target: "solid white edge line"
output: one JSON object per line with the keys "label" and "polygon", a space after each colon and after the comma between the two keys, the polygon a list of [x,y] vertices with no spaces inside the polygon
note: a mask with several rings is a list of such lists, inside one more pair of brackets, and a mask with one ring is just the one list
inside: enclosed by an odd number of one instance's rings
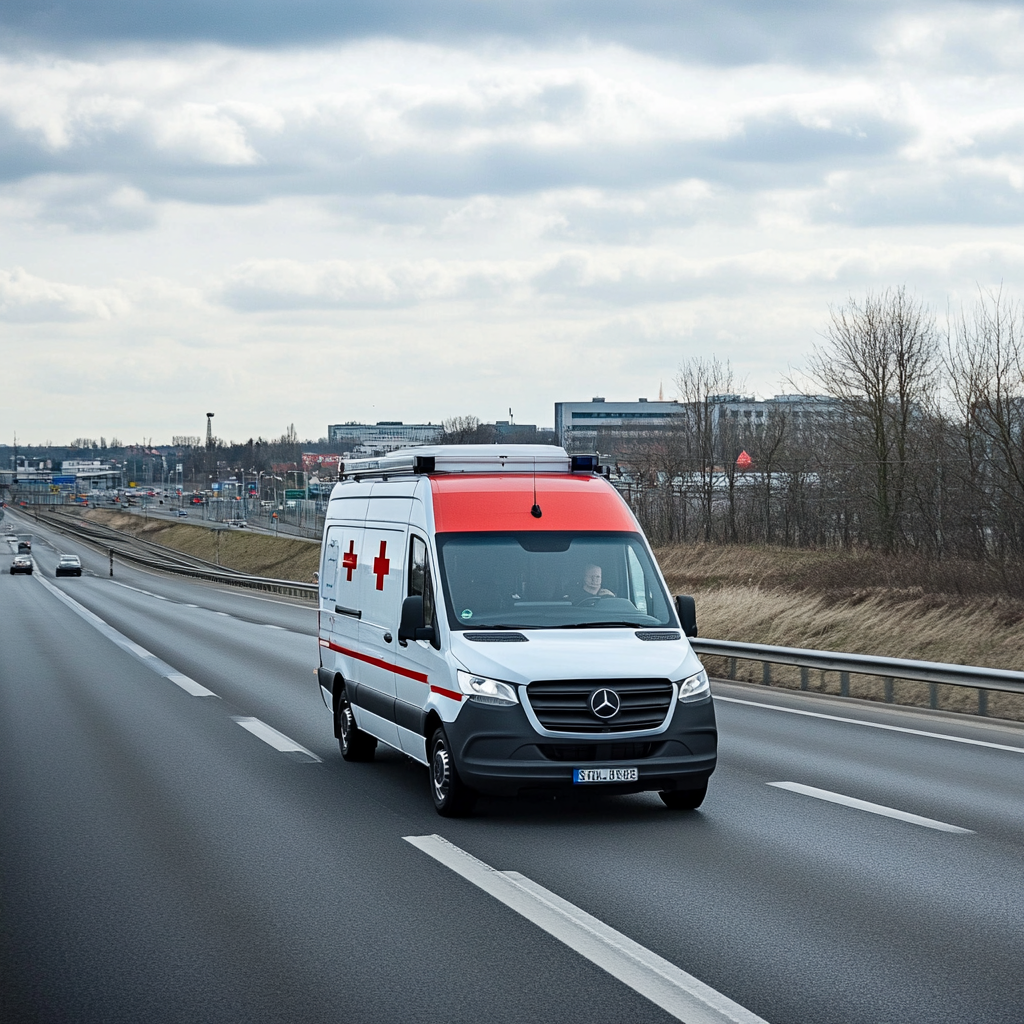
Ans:
{"label": "solid white edge line", "polygon": [[256,718],[244,716],[234,716],[233,720],[239,725],[261,740],[280,752],[287,753],[301,753],[313,761],[320,763],[322,759],[284,734]]}
{"label": "solid white edge line", "polygon": [[437,834],[423,836],[404,836],[406,841],[504,904],[685,1024],[766,1024],[764,1020],[651,951],[538,884],[516,872],[496,870]]}
{"label": "solid white edge line", "polygon": [[714,702],[720,701],[756,707],[791,714],[828,720],[843,723],[958,743],[1017,753],[1024,754],[1024,747],[1020,747],[927,731],[861,720],[765,703],[720,695],[713,695]]}
{"label": "solid white edge line", "polygon": [[974,830],[964,828],[943,822],[845,795],[793,782],[768,782],[767,785],[844,806],[899,820],[943,832],[958,834],[974,834]]}
{"label": "solid white edge line", "polygon": [[158,675],[171,681],[194,697],[217,697],[217,694],[169,666],[154,654],[137,644],[101,618],[42,577],[37,575],[38,582],[80,617],[118,647],[139,660]]}

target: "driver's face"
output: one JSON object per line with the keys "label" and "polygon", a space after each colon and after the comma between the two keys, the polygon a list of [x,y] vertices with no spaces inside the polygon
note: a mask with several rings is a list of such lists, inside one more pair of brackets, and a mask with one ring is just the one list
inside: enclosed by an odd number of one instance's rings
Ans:
{"label": "driver's face", "polygon": [[599,566],[591,565],[584,570],[583,582],[584,590],[591,594],[596,594],[601,590],[602,576],[602,570]]}

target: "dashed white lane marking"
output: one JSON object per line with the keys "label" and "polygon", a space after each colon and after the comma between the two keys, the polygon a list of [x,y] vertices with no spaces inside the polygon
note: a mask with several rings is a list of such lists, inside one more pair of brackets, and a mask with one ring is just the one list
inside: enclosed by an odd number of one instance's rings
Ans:
{"label": "dashed white lane marking", "polygon": [[[163,601],[171,600],[165,596],[136,587],[116,581],[110,581],[115,585]],[[297,630],[271,623],[261,623],[261,625],[271,628],[306,635]],[[206,609],[214,614],[221,616],[239,618],[231,613],[220,610]],[[188,603],[182,607],[197,609],[200,605]],[[234,596],[240,596],[228,591],[220,591]],[[249,622],[245,618],[238,621]],[[284,602],[274,602],[272,603],[284,604]]]}
{"label": "dashed white lane marking", "polygon": [[217,694],[176,670],[151,652],[140,646],[73,599],[40,575],[34,575],[39,583],[94,628],[121,649],[133,656],[159,675],[174,683],[193,696],[206,697],[217,697]]}
{"label": "dashed white lane marking", "polygon": [[770,786],[808,796],[821,800],[891,818],[940,831],[958,834],[974,834],[973,830],[968,829],[896,809],[833,792],[797,783],[784,781],[766,783]]}
{"label": "dashed white lane marking", "polygon": [[515,911],[679,1020],[691,1024],[766,1024],[762,1019],[709,986],[560,897],[517,872],[497,870],[435,834],[424,836],[405,836],[405,840]]}
{"label": "dashed white lane marking", "polygon": [[275,749],[283,753],[299,755],[299,759],[320,763],[322,759],[287,736],[258,719],[251,717],[233,717],[235,722],[255,736]]}
{"label": "dashed white lane marking", "polygon": [[715,702],[727,702],[776,711],[791,714],[828,720],[842,723],[948,741],[958,743],[1024,754],[1024,747],[1008,745],[939,733],[861,720],[845,717],[779,706],[772,704],[716,695]]}
{"label": "dashed white lane marking", "polygon": [[139,588],[135,587],[116,581],[110,581],[115,585],[156,599],[164,601],[169,600],[164,596]]}

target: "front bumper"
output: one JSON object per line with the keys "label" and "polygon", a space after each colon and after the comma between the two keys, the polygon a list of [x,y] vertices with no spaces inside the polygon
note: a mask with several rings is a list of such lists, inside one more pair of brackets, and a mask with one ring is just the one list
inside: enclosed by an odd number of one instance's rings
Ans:
{"label": "front bumper", "polygon": [[[609,793],[698,789],[704,785],[717,763],[717,729],[713,704],[710,698],[702,702],[677,705],[669,730],[658,735],[618,741],[614,734],[590,733],[559,738],[540,736],[531,726],[521,705],[510,707],[493,707],[468,701],[454,722],[444,724],[460,776],[467,785],[482,793],[511,796],[530,791],[584,790]],[[608,768],[637,767],[639,779],[632,783],[574,785],[573,768]]]}

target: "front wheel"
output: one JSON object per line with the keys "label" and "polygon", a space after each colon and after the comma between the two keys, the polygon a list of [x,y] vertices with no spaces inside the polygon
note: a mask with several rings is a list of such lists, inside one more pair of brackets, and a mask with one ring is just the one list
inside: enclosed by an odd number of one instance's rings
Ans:
{"label": "front wheel", "polygon": [[438,727],[432,735],[430,747],[430,786],[435,808],[440,815],[446,817],[459,817],[470,813],[475,799],[475,794],[462,780],[458,773],[452,754],[449,742],[443,728]]}
{"label": "front wheel", "polygon": [[706,781],[700,788],[687,790],[663,791],[658,794],[668,809],[677,810],[695,810],[699,808],[706,796],[708,785]]}
{"label": "front wheel", "polygon": [[337,713],[337,730],[340,751],[344,760],[352,762],[367,762],[373,760],[377,743],[375,738],[358,729],[351,707],[346,695],[342,692],[338,704]]}

